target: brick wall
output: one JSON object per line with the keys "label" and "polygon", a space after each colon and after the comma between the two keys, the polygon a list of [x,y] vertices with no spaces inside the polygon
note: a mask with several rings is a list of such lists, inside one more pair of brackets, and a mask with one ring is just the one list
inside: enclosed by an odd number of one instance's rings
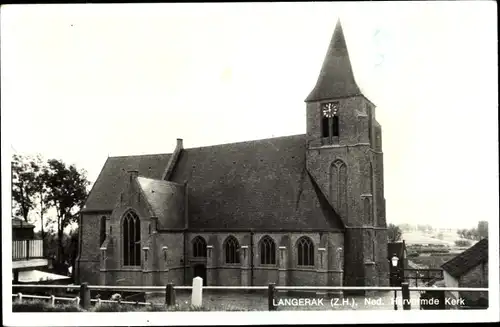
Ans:
{"label": "brick wall", "polygon": [[[119,234],[119,215],[129,209],[117,207],[111,218],[113,230],[118,230],[110,235],[107,243],[110,249],[109,256],[113,256],[106,264],[105,280],[107,284],[112,284],[135,285],[145,284],[164,285],[168,282],[172,282],[177,285],[190,284],[193,277],[193,266],[200,263],[207,264],[206,258],[193,258],[192,240],[198,236],[202,236],[206,241],[207,245],[212,245],[215,258],[214,268],[216,272],[215,285],[242,285],[242,264],[225,264],[223,244],[229,235],[234,236],[238,241],[240,246],[247,245],[251,248],[252,238],[251,233],[186,233],[186,237],[181,233],[158,233],[150,236],[148,228],[143,228],[141,243],[150,247],[150,256],[155,254],[155,258],[147,258],[155,262],[147,270],[144,265],[146,264],[143,252],[141,267],[133,268],[122,266]],[[344,236],[342,233],[279,233],[254,233],[253,238],[253,256],[254,262],[253,285],[265,285],[269,283],[278,283],[279,279],[278,269],[280,260],[279,246],[286,246],[287,272],[287,283],[294,285],[342,285],[342,277]],[[310,237],[314,245],[314,267],[298,267],[297,262],[297,241],[304,236]],[[266,235],[272,238],[276,247],[276,265],[261,265],[260,260],[260,253],[259,248],[260,240]],[[87,264],[82,260],[82,270],[88,272],[85,276],[85,281],[98,284],[99,261]],[[164,273],[165,264],[162,247],[168,247],[167,260],[168,273]],[[150,220],[141,218],[141,224],[148,225]],[[185,243],[187,256],[184,258],[184,247],[179,245]],[[325,248],[322,259],[319,248]],[[251,285],[251,272],[247,283]],[[138,208],[137,212],[144,214]]]}
{"label": "brick wall", "polygon": [[100,239],[100,217],[109,217],[110,213],[82,213],[82,222],[79,227],[81,231],[80,249],[80,253],[77,260],[77,273],[79,282],[86,282],[94,284],[97,284],[99,280],[99,275],[100,255],[99,251],[100,245],[99,243]]}
{"label": "brick wall", "polygon": [[[455,287],[459,287],[458,283],[460,282],[454,277],[450,275],[447,271],[443,270],[443,275],[445,286],[446,287],[452,288]],[[459,297],[458,294],[458,292],[454,291],[452,291],[447,295],[451,296],[456,299]]]}
{"label": "brick wall", "polygon": [[[339,102],[339,108],[338,112],[339,118],[339,137],[338,144],[342,145],[358,143],[359,139],[365,142],[368,142],[368,130],[364,119],[359,119],[358,115],[364,111],[366,100],[364,97],[359,96],[357,97],[353,97],[334,100]],[[317,146],[321,145],[321,120],[322,114],[321,107],[321,103],[326,102],[331,102],[329,99],[328,101],[307,103],[307,132],[308,144],[312,146]]]}
{"label": "brick wall", "polygon": [[[467,287],[488,288],[488,263],[486,262],[478,265],[460,277],[459,282],[458,280],[459,287]],[[459,295],[473,301],[477,301],[480,297],[488,298],[488,292],[461,292]]]}

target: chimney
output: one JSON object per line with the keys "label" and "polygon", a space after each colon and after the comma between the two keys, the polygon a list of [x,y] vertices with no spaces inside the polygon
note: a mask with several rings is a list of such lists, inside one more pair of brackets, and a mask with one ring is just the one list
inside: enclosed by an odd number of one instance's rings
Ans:
{"label": "chimney", "polygon": [[177,142],[176,147],[170,158],[166,168],[163,174],[163,175],[162,179],[168,181],[170,178],[176,164],[178,160],[179,156],[183,149],[183,139],[179,138],[177,138]]}
{"label": "chimney", "polygon": [[137,170],[128,170],[127,173],[128,173],[130,177],[130,181],[131,180],[138,177],[139,171]]}

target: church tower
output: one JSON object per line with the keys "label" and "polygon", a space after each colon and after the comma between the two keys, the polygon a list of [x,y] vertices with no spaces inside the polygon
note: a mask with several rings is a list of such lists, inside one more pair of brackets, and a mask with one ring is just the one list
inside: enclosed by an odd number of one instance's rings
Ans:
{"label": "church tower", "polygon": [[346,229],[344,248],[344,286],[375,286],[388,284],[387,235],[385,213],[385,201],[383,189],[383,161],[381,137],[381,127],[375,119],[375,105],[363,95],[355,80],[344,35],[340,21],[338,21],[324,60],[316,85],[305,101],[307,108],[307,169],[314,180],[328,198],[332,206],[343,222]]}

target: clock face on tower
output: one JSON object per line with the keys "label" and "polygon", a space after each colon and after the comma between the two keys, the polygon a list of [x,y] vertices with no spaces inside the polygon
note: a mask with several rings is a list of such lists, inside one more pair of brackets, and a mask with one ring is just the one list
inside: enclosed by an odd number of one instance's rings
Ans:
{"label": "clock face on tower", "polygon": [[324,117],[331,118],[337,114],[338,108],[338,103],[326,103],[322,105],[322,112]]}

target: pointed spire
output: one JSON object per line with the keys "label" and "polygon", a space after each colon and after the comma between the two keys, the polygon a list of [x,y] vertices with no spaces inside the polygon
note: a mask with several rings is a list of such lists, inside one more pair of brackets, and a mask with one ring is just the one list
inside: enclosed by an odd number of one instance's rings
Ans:
{"label": "pointed spire", "polygon": [[355,81],[350,61],[346,43],[340,20],[338,20],[326,55],[316,85],[304,102],[310,102],[335,98],[345,97],[359,95],[361,92]]}

